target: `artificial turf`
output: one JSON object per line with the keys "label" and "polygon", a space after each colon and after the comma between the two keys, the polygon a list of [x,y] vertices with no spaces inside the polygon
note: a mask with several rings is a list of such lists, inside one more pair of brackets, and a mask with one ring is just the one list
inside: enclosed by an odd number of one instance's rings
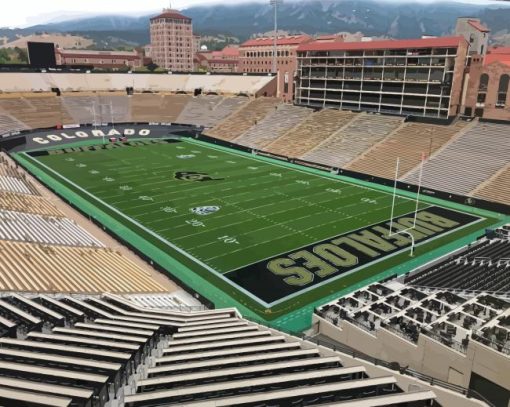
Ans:
{"label": "artificial turf", "polygon": [[[318,172],[193,141],[147,141],[111,148],[71,149],[50,151],[49,155],[24,156],[30,163],[118,221],[127,228],[189,268],[192,273],[174,276],[193,288],[193,272],[227,294],[221,306],[242,304],[257,314],[269,319],[284,315],[314,301],[384,272],[409,260],[406,250],[398,251],[345,275],[334,273],[318,285],[317,277],[312,285],[294,287],[288,292],[278,288],[282,278],[273,273],[255,274],[257,280],[245,285],[256,265],[265,261],[338,236],[389,220],[393,196],[389,191]],[[417,255],[423,255],[457,239],[499,221],[489,216],[477,216],[476,220],[449,234],[424,243],[417,248]],[[412,213],[417,203],[409,193],[396,196],[394,217]],[[418,209],[425,210],[432,206],[438,207],[437,202],[421,201]],[[270,301],[263,297],[260,290],[274,291]],[[256,293],[251,288],[254,284],[260,286]]]}

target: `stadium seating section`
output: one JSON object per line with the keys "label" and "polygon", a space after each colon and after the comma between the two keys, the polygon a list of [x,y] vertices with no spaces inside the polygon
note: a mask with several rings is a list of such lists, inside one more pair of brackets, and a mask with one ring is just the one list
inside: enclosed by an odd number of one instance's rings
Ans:
{"label": "stadium seating section", "polygon": [[492,292],[496,294],[505,294],[510,292],[510,240],[505,238],[499,239],[488,239],[468,247],[463,251],[439,263],[408,276],[405,280],[407,284],[430,287],[438,287],[479,292]]}
{"label": "stadium seating section", "polygon": [[[424,169],[422,182],[424,186],[436,189],[455,193],[461,195],[467,195],[482,183],[508,164],[510,155],[509,130],[508,125],[488,123],[479,123],[455,139],[439,152],[431,157]],[[416,183],[418,179],[417,170],[405,179],[412,183]]]}
{"label": "stadium seating section", "polygon": [[419,166],[423,152],[427,157],[444,146],[466,126],[466,122],[459,121],[449,126],[424,124],[422,123],[409,123],[403,126],[363,153],[358,158],[347,164],[345,168],[355,171],[366,173],[380,177],[391,179],[395,178],[395,169],[397,158],[400,158],[399,178],[410,171]]}
{"label": "stadium seating section", "polygon": [[107,294],[100,296],[54,296],[42,295],[26,296],[13,293],[0,298],[0,376],[0,399],[9,405],[98,406],[223,406],[240,405],[275,406],[334,405],[351,401],[357,405],[413,406],[417,407],[432,406],[436,394],[427,388],[404,391],[400,385],[398,374],[372,366],[368,369],[349,356],[318,348],[311,343],[271,330],[243,319],[232,309],[186,313],[143,307],[123,297]]}
{"label": "stadium seating section", "polygon": [[302,157],[308,161],[317,162],[335,167],[342,168],[351,161],[387,136],[404,123],[403,119],[398,117],[374,115],[360,114],[348,124],[333,134],[333,136],[327,139]]}
{"label": "stadium seating section", "polygon": [[294,157],[298,157],[306,153],[325,140],[333,134],[338,129],[342,127],[350,121],[356,114],[348,111],[344,111],[329,109],[324,109],[309,116],[295,128],[289,131],[268,146],[268,149],[276,154]]}
{"label": "stadium seating section", "polygon": [[489,201],[493,201],[508,204],[510,201],[510,164],[508,164],[486,181],[478,186],[472,193],[473,196]]}
{"label": "stadium seating section", "polygon": [[[422,155],[426,157],[422,182],[425,187],[506,204],[510,202],[508,125],[483,122],[458,120],[449,125],[407,122],[401,117],[327,109],[314,112],[307,108],[282,103],[273,98],[237,96],[233,93],[191,95],[189,89],[176,94],[180,86],[173,87],[173,93],[166,93],[147,78],[147,93],[138,92],[130,96],[107,87],[96,86],[98,90],[77,92],[75,88],[59,97],[50,92],[36,93],[0,93],[0,133],[36,128],[53,127],[57,124],[124,122],[180,123],[206,127],[205,135],[260,150],[389,179],[394,179],[396,160],[400,159],[399,179],[411,183],[418,183]],[[19,181],[3,179],[14,189]],[[108,76],[92,76],[100,82]],[[196,79],[180,79],[189,85]],[[66,81],[83,81],[77,77]],[[150,93],[151,89],[161,93]]]}
{"label": "stadium seating section", "polygon": [[243,134],[234,140],[235,143],[250,147],[256,149],[264,149],[272,142],[282,136],[297,125],[302,121],[307,118],[311,111],[310,109],[291,105],[282,104],[277,106],[276,110],[269,113],[266,117]]}
{"label": "stadium seating section", "polygon": [[51,203],[39,194],[35,186],[4,155],[0,155],[0,290],[7,291],[11,290],[45,292],[102,292],[106,291],[126,293],[147,292],[166,292],[165,287],[158,283],[142,268],[118,252],[104,246],[104,244],[67,217]]}
{"label": "stadium seating section", "polygon": [[259,98],[251,101],[238,110],[233,113],[213,128],[205,132],[206,135],[224,140],[232,141],[233,140],[241,135],[251,127],[255,125],[269,113],[275,110],[278,102],[275,98]]}
{"label": "stadium seating section", "polygon": [[138,122],[163,122],[168,123],[175,122],[185,106],[190,99],[190,96],[184,95],[166,95],[138,94],[132,95],[132,120]]}

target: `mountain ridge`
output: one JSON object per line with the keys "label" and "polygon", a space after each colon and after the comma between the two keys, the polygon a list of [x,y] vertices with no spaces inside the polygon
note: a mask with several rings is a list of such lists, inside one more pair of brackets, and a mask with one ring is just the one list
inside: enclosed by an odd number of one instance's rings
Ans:
{"label": "mountain ridge", "polygon": [[[431,3],[418,3],[410,1],[384,2],[373,0],[304,0],[285,2],[279,6],[279,28],[289,32],[302,32],[310,34],[327,34],[339,32],[362,32],[368,36],[403,38],[417,38],[424,34],[433,35],[447,35],[453,33],[456,17],[468,15],[479,18],[496,34],[506,36],[510,33],[510,7],[467,4],[451,2]],[[0,29],[0,37],[12,38],[18,35],[25,35],[40,32],[56,32],[78,34],[92,39],[103,46],[118,40],[134,45],[143,45],[149,42],[149,19],[153,14],[134,17],[119,15],[102,15],[46,24],[41,24],[22,29]],[[193,6],[185,9],[181,12],[193,19],[194,31],[201,35],[216,35],[221,34],[235,36],[242,41],[255,34],[271,31],[273,27],[272,14],[272,7],[265,3],[248,2],[235,5],[225,5]]]}

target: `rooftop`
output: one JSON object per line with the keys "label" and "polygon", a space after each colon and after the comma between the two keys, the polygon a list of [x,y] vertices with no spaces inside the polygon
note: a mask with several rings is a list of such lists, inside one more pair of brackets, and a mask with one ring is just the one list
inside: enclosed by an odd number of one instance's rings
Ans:
{"label": "rooftop", "polygon": [[[311,36],[305,35],[295,35],[293,36],[289,36],[281,37],[277,38],[277,45],[298,45],[312,40]],[[272,45],[274,40],[273,37],[262,37],[248,40],[241,45],[241,47],[266,46]]]}
{"label": "rooftop", "polygon": [[479,20],[468,20],[468,24],[470,25],[477,30],[481,32],[485,32],[487,33],[491,31],[486,27],[481,24]]}
{"label": "rooftop", "polygon": [[162,13],[150,19],[151,21],[153,20],[165,18],[176,19],[180,19],[188,21],[191,21],[191,18],[185,16],[178,11],[177,10],[169,9],[164,9]]}
{"label": "rooftop", "polygon": [[437,47],[441,48],[454,47],[458,47],[465,39],[461,36],[457,36],[453,37],[443,37],[416,39],[394,40],[365,41],[359,42],[344,42],[340,41],[330,42],[320,42],[316,41],[300,45],[297,51],[331,51],[354,50],[398,49],[419,48],[426,48]]}
{"label": "rooftop", "polygon": [[85,56],[89,56],[93,57],[97,56],[101,56],[128,57],[134,57],[138,56],[137,50],[129,51],[109,51],[89,50],[85,50],[67,49],[57,48],[57,52],[63,55]]}

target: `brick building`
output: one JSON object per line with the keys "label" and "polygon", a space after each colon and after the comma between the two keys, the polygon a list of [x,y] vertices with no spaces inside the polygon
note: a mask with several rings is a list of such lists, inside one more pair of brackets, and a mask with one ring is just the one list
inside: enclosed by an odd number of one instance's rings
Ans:
{"label": "brick building", "polygon": [[[287,101],[292,101],[294,93],[294,79],[297,68],[297,56],[296,51],[299,45],[306,43],[313,39],[307,35],[296,35],[277,38],[276,45],[277,59],[278,88],[277,95]],[[247,73],[271,73],[273,60],[273,38],[269,37],[263,37],[249,40],[239,46],[239,71]]]}
{"label": "brick building", "polygon": [[189,72],[193,70],[193,59],[197,45],[197,38],[193,35],[192,22],[191,18],[185,16],[173,9],[164,9],[162,13],[150,19],[151,55],[153,62],[159,66],[172,71],[183,72]]}
{"label": "brick building", "polygon": [[510,47],[501,47],[499,48],[489,48],[487,55],[476,55],[472,56],[469,71],[466,77],[469,82],[467,87],[464,108],[464,115],[482,117],[487,119],[504,120],[510,120],[510,98],[509,94],[510,70]]}
{"label": "brick building", "polygon": [[239,47],[235,46],[228,46],[220,51],[201,51],[196,55],[196,59],[199,66],[200,67],[210,72],[221,73],[234,73],[239,72]]}
{"label": "brick building", "polygon": [[296,83],[295,100],[298,104],[321,107],[328,107],[440,118],[446,118],[460,113],[464,72],[467,57],[468,43],[462,36],[404,40],[394,40],[351,42],[312,42],[301,44],[297,50],[298,58],[298,77]]}
{"label": "brick building", "polygon": [[136,50],[130,51],[105,51],[83,50],[68,50],[56,47],[55,50],[56,61],[57,65],[89,65],[95,67],[111,68],[116,69],[125,67],[136,68],[143,66],[143,62],[144,58],[142,53],[137,52]]}

